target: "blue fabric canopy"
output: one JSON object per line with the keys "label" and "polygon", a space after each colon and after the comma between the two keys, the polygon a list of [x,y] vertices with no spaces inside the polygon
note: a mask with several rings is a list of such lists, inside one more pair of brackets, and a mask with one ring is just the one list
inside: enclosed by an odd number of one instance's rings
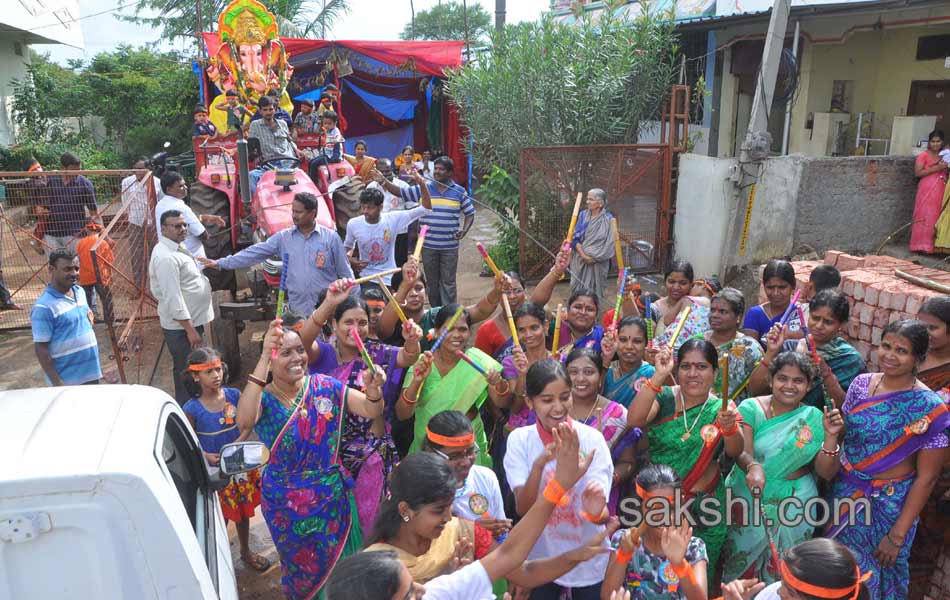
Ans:
{"label": "blue fabric canopy", "polygon": [[304,93],[293,98],[297,102],[307,99],[313,100],[315,104],[320,102],[320,99],[322,94],[326,88],[326,86],[322,86],[315,89]]}
{"label": "blue fabric canopy", "polygon": [[401,121],[413,119],[418,100],[403,100],[377,95],[370,92],[356,85],[348,79],[343,79],[343,85],[356,94],[368,105],[385,117],[393,121]]}

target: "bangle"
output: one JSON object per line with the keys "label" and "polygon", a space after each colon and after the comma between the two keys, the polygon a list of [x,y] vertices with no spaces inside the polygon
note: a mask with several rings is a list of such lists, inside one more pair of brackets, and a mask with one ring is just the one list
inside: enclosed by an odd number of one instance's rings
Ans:
{"label": "bangle", "polygon": [[680,580],[686,580],[692,582],[693,580],[693,572],[691,564],[688,561],[684,560],[682,564],[676,565],[670,564],[673,571]]}
{"label": "bangle", "polygon": [[[494,389],[496,393],[503,396],[508,394],[511,390],[509,382],[506,380],[502,380],[501,384],[495,385]],[[504,392],[500,390],[499,387],[503,387]]]}
{"label": "bangle", "polygon": [[317,321],[314,317],[315,317],[317,311],[315,310],[311,315],[310,320],[316,325],[321,328],[324,326],[325,322],[321,322]]}
{"label": "bangle", "polygon": [[891,537],[891,535],[889,531],[885,536],[888,542],[896,548],[901,548],[903,544],[903,540],[901,543],[896,543]]}
{"label": "bangle", "polygon": [[834,451],[829,451],[825,449],[823,445],[820,448],[820,452],[826,455],[833,456],[831,457],[837,456],[840,452],[840,444],[836,444],[836,447]]}
{"label": "bangle", "polygon": [[364,395],[367,401],[374,403],[376,403],[380,402],[383,398],[382,394],[377,398],[372,398],[368,393],[364,392]]}
{"label": "bangle", "polygon": [[745,469],[745,472],[748,473],[750,469],[754,466],[759,466],[761,469],[761,465],[759,462],[753,461],[749,463],[748,463]]}
{"label": "bangle", "polygon": [[759,365],[766,367],[768,369],[770,369],[772,365],[771,361],[769,360],[764,356],[759,360]]}
{"label": "bangle", "polygon": [[266,382],[260,378],[259,378],[252,373],[248,373],[247,378],[248,382],[255,384],[263,388],[266,386]]}
{"label": "bangle", "polygon": [[547,500],[556,506],[562,506],[567,504],[569,500],[563,487],[553,478],[551,478],[545,487],[542,494],[543,498]]}
{"label": "bangle", "polygon": [[735,435],[738,431],[738,425],[734,422],[732,426],[729,430],[721,430],[722,435],[726,437],[731,437]]}
{"label": "bangle", "polygon": [[662,386],[656,385],[652,382],[652,379],[646,379],[645,383],[649,389],[653,390],[656,394],[658,394],[662,392]]}
{"label": "bangle", "polygon": [[618,564],[625,565],[629,564],[633,557],[633,552],[627,552],[622,549],[618,547],[614,555],[614,561]]}
{"label": "bangle", "polygon": [[580,514],[584,519],[593,524],[598,525],[603,523],[609,515],[606,505],[598,517],[595,517],[589,513],[584,510],[580,510]]}
{"label": "bangle", "polygon": [[418,399],[414,400],[410,400],[408,397],[408,388],[402,390],[400,395],[400,399],[408,405],[415,405],[418,401]]}

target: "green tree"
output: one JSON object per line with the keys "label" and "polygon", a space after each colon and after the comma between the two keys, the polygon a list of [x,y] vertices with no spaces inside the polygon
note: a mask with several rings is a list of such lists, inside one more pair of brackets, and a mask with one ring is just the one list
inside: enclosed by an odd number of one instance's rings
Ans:
{"label": "green tree", "polygon": [[[324,36],[349,10],[348,0],[262,0],[263,4],[277,17],[280,34],[287,37],[305,37]],[[147,25],[162,32],[161,39],[175,42],[181,38],[195,39],[197,24],[195,0],[136,0],[131,13],[116,15],[121,20]],[[203,31],[215,31],[218,16],[231,0],[197,0],[200,4]],[[146,16],[153,13],[158,16]]]}
{"label": "green tree", "polygon": [[414,21],[406,25],[399,38],[406,40],[465,40],[466,24],[466,11],[467,17],[468,42],[473,42],[485,37],[491,27],[491,18],[488,12],[473,0],[466,7],[461,2],[450,0],[427,10],[421,11],[415,14]]}

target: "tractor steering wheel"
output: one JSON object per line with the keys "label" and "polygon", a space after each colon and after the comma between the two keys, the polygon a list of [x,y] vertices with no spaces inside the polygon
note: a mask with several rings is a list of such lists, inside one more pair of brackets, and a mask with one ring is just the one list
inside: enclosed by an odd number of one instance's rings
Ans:
{"label": "tractor steering wheel", "polygon": [[287,161],[292,161],[294,166],[290,167],[295,169],[300,166],[302,161],[298,158],[282,157],[277,157],[261,162],[258,166],[258,168],[265,169],[269,168],[273,169],[282,168],[286,168],[278,165]]}

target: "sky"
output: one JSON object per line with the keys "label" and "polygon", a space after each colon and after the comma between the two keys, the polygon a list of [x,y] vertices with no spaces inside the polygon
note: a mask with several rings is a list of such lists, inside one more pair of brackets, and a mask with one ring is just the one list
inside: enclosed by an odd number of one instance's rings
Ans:
{"label": "sky", "polygon": [[[117,5],[134,5],[133,0],[79,0],[82,27],[85,41],[85,50],[80,50],[58,45],[34,46],[41,53],[49,52],[54,61],[63,62],[68,59],[89,59],[99,52],[108,51],[123,43],[137,46],[157,41],[160,32],[149,28],[117,20],[113,12]],[[338,21],[329,37],[336,39],[367,40],[397,40],[400,32],[411,19],[410,0],[350,0],[351,12]],[[550,6],[550,0],[507,0],[507,23],[534,20]],[[438,4],[438,0],[414,0],[416,13]],[[494,19],[495,0],[469,0],[472,5],[476,2],[482,5]],[[182,41],[176,46],[182,49]]]}

